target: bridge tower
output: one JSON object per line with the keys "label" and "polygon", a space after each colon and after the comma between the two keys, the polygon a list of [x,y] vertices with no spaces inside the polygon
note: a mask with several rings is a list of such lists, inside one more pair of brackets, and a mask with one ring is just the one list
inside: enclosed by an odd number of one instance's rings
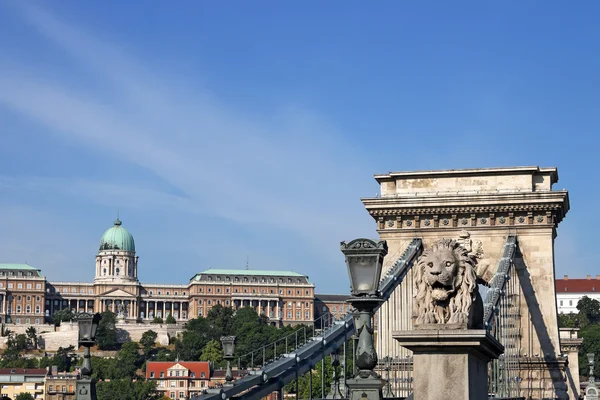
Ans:
{"label": "bridge tower", "polygon": [[[514,361],[518,367],[519,392],[526,398],[568,398],[568,393],[578,390],[568,383],[569,368],[574,368],[561,353],[555,292],[554,244],[558,225],[569,210],[568,191],[551,189],[558,179],[557,168],[524,167],[404,172],[395,172],[374,176],[380,186],[380,196],[362,199],[367,210],[376,222],[380,239],[387,241],[389,250],[383,270],[389,269],[413,238],[422,238],[425,246],[441,238],[458,239],[478,260],[478,276],[484,286],[495,273],[508,235],[517,235],[518,249],[513,261],[516,284],[515,291],[505,303],[516,320],[506,327],[513,338],[506,351],[515,354]],[[378,312],[377,351],[380,356],[398,356],[407,352],[391,339],[392,331],[412,328],[411,319],[412,303],[411,280],[408,276],[404,284]]]}

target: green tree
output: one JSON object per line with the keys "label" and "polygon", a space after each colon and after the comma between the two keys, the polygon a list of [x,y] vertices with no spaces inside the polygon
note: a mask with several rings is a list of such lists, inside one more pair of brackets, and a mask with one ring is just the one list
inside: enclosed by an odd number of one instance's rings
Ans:
{"label": "green tree", "polygon": [[102,381],[97,383],[97,400],[154,400],[160,398],[159,394],[156,390],[156,381],[144,381],[140,380],[134,381],[130,379],[114,379],[109,381]]}
{"label": "green tree", "polygon": [[157,324],[163,324],[164,322],[162,318],[160,317],[154,317],[152,323]]}
{"label": "green tree", "polygon": [[36,330],[34,326],[27,327],[26,334],[30,342],[33,349],[37,349],[38,347],[38,335]]}
{"label": "green tree", "polygon": [[15,398],[15,400],[34,400],[34,398],[32,394],[25,392],[18,394]]}
{"label": "green tree", "polygon": [[59,371],[70,371],[73,363],[74,353],[75,349],[72,345],[65,348],[61,347],[57,350],[55,354],[52,358],[52,365],[56,365]]}
{"label": "green tree", "polygon": [[131,379],[137,378],[137,370],[142,364],[144,360],[139,353],[139,348],[137,342],[125,342],[118,353],[116,366],[115,377],[122,378],[127,377]]}
{"label": "green tree", "polygon": [[151,330],[147,330],[149,331],[144,332],[140,340],[140,344],[142,347],[144,351],[145,355],[151,354],[150,353],[151,349],[154,347],[157,339],[157,333]]}
{"label": "green tree", "polygon": [[103,350],[115,350],[118,346],[116,324],[116,319],[115,314],[109,311],[106,311],[101,314],[102,317],[98,325],[96,337],[99,348]]}
{"label": "green tree", "polygon": [[579,314],[585,316],[590,323],[596,323],[600,322],[600,301],[596,300],[597,299],[592,299],[587,296],[583,296],[577,303],[577,309],[579,310]]}
{"label": "green tree", "polygon": [[221,363],[222,359],[222,352],[221,345],[219,341],[213,339],[208,342],[205,346],[200,356],[200,361],[212,361],[216,365]]}
{"label": "green tree", "polygon": [[177,321],[175,319],[171,314],[168,314],[165,321],[166,324],[176,324]]}
{"label": "green tree", "polygon": [[211,328],[212,338],[219,341],[221,336],[227,336],[231,334],[234,317],[234,312],[232,308],[228,307],[223,307],[220,303],[211,308],[207,314],[206,318],[209,324],[210,330]]}
{"label": "green tree", "polygon": [[580,331],[580,334],[583,339],[581,347],[579,353],[579,363],[580,375],[584,376],[588,376],[589,372],[589,368],[588,364],[587,353],[600,354],[600,325],[592,325]]}
{"label": "green tree", "polygon": [[75,316],[72,310],[70,309],[63,309],[54,313],[52,320],[55,326],[60,326],[61,322],[73,320]]}

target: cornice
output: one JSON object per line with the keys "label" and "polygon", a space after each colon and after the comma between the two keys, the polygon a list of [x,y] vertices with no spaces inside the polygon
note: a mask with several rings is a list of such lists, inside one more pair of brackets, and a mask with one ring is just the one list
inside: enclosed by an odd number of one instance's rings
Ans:
{"label": "cornice", "polygon": [[502,193],[494,193],[442,196],[431,195],[425,196],[405,196],[361,199],[370,215],[379,222],[378,229],[400,228],[449,227],[467,227],[482,226],[487,227],[503,225],[508,226],[533,225],[550,225],[555,226],[562,221],[569,209],[568,192],[564,191],[546,192]]}

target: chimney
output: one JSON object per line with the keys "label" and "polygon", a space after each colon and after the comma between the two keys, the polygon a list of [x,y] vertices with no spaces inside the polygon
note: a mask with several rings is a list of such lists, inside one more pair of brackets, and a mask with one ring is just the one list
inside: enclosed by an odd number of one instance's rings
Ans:
{"label": "chimney", "polygon": [[55,376],[56,374],[57,376],[58,370],[58,369],[56,365],[53,365],[51,369],[52,372],[50,373]]}
{"label": "chimney", "polygon": [[591,280],[591,275],[587,275],[587,280]]}
{"label": "chimney", "polygon": [[568,280],[568,275],[564,275],[564,280]]}

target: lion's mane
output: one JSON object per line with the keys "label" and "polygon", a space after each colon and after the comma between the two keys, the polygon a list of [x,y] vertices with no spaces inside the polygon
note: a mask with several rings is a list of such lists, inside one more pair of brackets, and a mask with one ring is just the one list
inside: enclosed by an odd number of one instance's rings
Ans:
{"label": "lion's mane", "polygon": [[[414,278],[414,311],[415,325],[428,324],[466,324],[471,318],[472,309],[475,301],[480,298],[478,292],[475,262],[469,255],[467,250],[456,241],[452,239],[441,239],[425,250],[418,260]],[[426,277],[426,268],[434,253],[448,250],[452,253],[454,260],[458,263],[457,274],[454,281],[456,290],[448,299],[442,302],[434,299],[432,295],[433,289]]]}

